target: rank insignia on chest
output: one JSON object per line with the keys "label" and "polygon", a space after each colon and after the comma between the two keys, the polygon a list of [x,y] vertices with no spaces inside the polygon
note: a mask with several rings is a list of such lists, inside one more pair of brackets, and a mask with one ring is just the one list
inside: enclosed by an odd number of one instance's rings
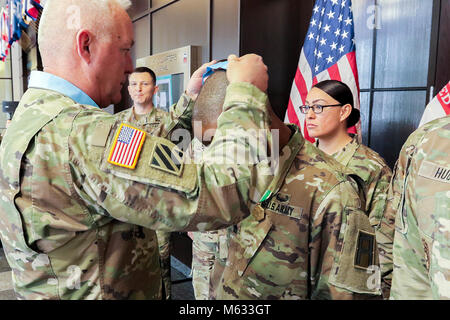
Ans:
{"label": "rank insignia on chest", "polygon": [[143,144],[145,140],[146,135],[145,131],[140,130],[123,123],[122,123],[119,128],[115,136],[110,153],[108,158],[108,162],[115,165],[131,169],[135,169],[138,161],[140,152]]}
{"label": "rank insignia on chest", "polygon": [[155,143],[150,160],[150,166],[159,170],[161,170],[177,176],[181,175],[183,168],[183,153],[180,149],[175,146],[170,146],[160,142]]}

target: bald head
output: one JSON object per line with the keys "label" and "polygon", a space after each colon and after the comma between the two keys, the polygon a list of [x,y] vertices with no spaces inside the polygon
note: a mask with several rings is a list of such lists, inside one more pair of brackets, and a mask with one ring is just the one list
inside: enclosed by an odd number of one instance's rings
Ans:
{"label": "bald head", "polygon": [[226,72],[222,70],[218,70],[208,77],[203,86],[195,103],[193,111],[193,121],[200,121],[204,124],[214,124],[221,113],[226,93],[226,89],[229,83],[227,79]]}
{"label": "bald head", "polygon": [[193,109],[192,123],[194,130],[194,135],[207,146],[217,127],[217,120],[221,113],[222,113],[227,87],[229,83],[227,77],[226,72],[222,70],[218,70],[208,77],[200,92]]}
{"label": "bald head", "polygon": [[126,11],[130,4],[129,0],[48,0],[45,6],[39,29],[39,45],[44,67],[44,71],[69,81],[89,96],[98,106],[103,107],[120,102],[121,98],[121,90],[128,76],[133,71],[133,64],[130,53],[131,48],[134,42],[133,25]]}
{"label": "bald head", "polygon": [[114,31],[115,25],[114,21],[117,14],[123,14],[124,10],[128,9],[131,4],[130,0],[47,0],[39,25],[38,40],[40,50],[44,66],[51,66],[65,60],[64,56],[72,53],[75,48],[76,38],[79,31],[84,29],[88,30],[92,33],[96,40],[109,40]]}

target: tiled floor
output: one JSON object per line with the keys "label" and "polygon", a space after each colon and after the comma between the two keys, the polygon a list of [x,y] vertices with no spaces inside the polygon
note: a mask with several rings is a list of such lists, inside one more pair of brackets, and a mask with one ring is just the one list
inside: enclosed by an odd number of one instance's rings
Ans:
{"label": "tiled floor", "polygon": [[[172,300],[195,300],[193,290],[192,284],[189,275],[190,269],[180,262],[172,257],[172,266],[171,275],[173,283],[172,286]],[[8,264],[4,256],[3,250],[0,247],[0,300],[15,300],[15,295],[12,289],[11,272]]]}

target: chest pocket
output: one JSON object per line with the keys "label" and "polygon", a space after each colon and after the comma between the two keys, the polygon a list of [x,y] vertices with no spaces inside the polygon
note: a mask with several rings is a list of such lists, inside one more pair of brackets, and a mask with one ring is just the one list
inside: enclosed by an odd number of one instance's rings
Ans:
{"label": "chest pocket", "polygon": [[378,271],[379,262],[374,231],[367,216],[362,210],[354,208],[345,208],[345,215],[346,219],[345,228],[341,229],[339,239],[343,242],[342,249],[336,252],[332,269],[330,273],[329,283],[337,287],[346,289],[352,292],[363,294],[381,295],[379,280],[380,276]]}

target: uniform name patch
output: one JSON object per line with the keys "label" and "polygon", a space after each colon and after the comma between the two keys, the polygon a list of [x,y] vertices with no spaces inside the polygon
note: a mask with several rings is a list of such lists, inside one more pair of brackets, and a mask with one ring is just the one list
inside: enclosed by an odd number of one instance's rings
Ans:
{"label": "uniform name patch", "polygon": [[450,168],[442,166],[440,166],[434,163],[427,161],[423,161],[419,170],[419,176],[437,181],[446,183],[450,183]]}
{"label": "uniform name patch", "polygon": [[108,158],[108,162],[115,165],[131,169],[135,168],[138,161],[139,155],[146,135],[145,131],[140,130],[123,123],[122,123],[119,128],[114,139],[110,153]]}
{"label": "uniform name patch", "polygon": [[281,193],[277,193],[273,200],[267,205],[266,209],[275,213],[282,214],[289,216],[293,216],[300,217],[303,212],[303,208],[298,207],[294,206],[291,206],[289,202],[290,202],[291,196],[287,194]]}

